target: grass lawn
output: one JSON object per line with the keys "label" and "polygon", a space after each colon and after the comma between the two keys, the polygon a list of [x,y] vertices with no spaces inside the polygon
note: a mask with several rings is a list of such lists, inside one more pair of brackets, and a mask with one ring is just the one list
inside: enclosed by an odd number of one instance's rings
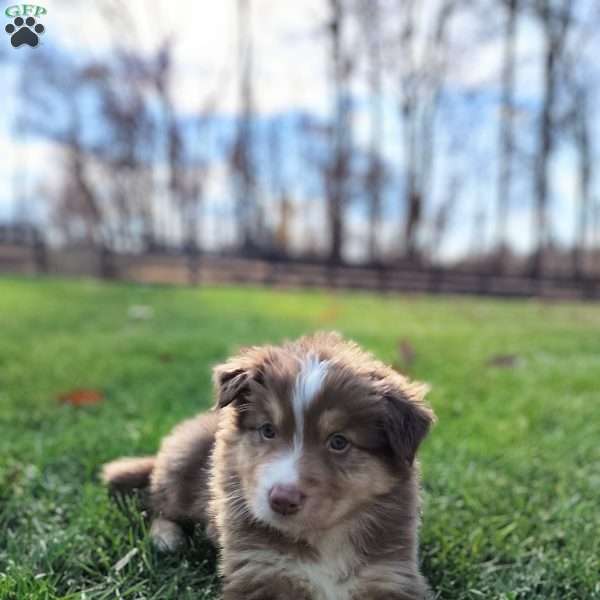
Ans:
{"label": "grass lawn", "polygon": [[[210,405],[210,367],[241,345],[276,341],[320,328],[339,329],[389,362],[398,361],[398,340],[407,339],[415,354],[407,372],[432,384],[430,399],[440,419],[421,451],[425,498],[421,543],[423,569],[440,599],[600,599],[600,306],[447,298],[381,298],[365,294],[337,294],[233,288],[192,289],[0,278],[0,599],[93,598],[215,598],[218,594],[214,554],[198,533],[187,551],[176,557],[158,557],[149,546],[143,519],[118,509],[98,482],[98,465],[119,455],[153,453],[161,437],[178,421]],[[56,397],[74,388],[101,389],[105,400],[93,406],[77,407],[61,404]],[[127,310],[133,305],[151,305],[155,316],[145,320],[130,319]],[[501,354],[517,355],[516,366],[488,365],[489,358]]]}

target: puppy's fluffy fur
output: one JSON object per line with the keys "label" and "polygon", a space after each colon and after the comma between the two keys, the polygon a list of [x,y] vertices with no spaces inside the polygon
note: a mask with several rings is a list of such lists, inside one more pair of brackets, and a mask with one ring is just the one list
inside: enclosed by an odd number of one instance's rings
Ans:
{"label": "puppy's fluffy fur", "polygon": [[426,386],[411,382],[337,334],[316,334],[284,345],[248,348],[215,369],[216,409],[179,425],[163,442],[157,457],[121,459],[104,466],[103,479],[115,490],[124,492],[149,485],[153,518],[151,534],[158,548],[174,550],[185,540],[180,526],[186,522],[202,523],[220,549],[224,600],[413,600],[427,597],[427,588],[417,563],[417,532],[419,517],[418,470],[414,457],[435,416],[423,402]]}

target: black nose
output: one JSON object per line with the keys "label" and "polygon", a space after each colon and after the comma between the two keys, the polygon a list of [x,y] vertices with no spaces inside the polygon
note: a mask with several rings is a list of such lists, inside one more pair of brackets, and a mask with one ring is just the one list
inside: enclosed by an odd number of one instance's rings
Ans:
{"label": "black nose", "polygon": [[276,485],[270,490],[269,497],[269,502],[272,509],[276,512],[282,515],[290,515],[298,512],[303,504],[306,495],[298,488],[292,485]]}

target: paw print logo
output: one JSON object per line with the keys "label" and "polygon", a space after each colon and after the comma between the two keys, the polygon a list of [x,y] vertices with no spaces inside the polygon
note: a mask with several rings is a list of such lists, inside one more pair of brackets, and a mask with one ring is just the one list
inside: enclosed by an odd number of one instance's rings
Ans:
{"label": "paw print logo", "polygon": [[30,16],[25,20],[20,17],[16,17],[13,22],[6,25],[5,30],[7,34],[11,35],[11,45],[16,48],[24,44],[34,47],[38,45],[39,41],[39,35],[44,33],[45,29],[41,23],[36,24],[36,20]]}

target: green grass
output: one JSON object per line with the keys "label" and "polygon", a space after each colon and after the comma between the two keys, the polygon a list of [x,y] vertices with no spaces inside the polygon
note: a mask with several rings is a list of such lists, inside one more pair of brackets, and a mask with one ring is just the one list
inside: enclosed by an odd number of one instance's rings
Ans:
{"label": "green grass", "polygon": [[[396,361],[398,339],[409,339],[416,357],[408,373],[432,383],[431,401],[440,419],[421,451],[425,498],[421,546],[422,566],[439,599],[600,599],[600,306],[447,298],[407,298],[230,288],[187,289],[48,280],[0,279],[0,599],[92,598],[216,598],[215,556],[199,533],[188,550],[177,557],[158,557],[149,546],[144,520],[133,510],[120,511],[97,482],[98,465],[120,455],[154,452],[161,437],[178,421],[210,405],[210,367],[240,345],[280,340],[320,328],[338,329],[366,346],[387,362]],[[100,405],[81,409],[59,404],[57,395],[76,387],[100,388],[107,399]],[[154,318],[142,322],[128,319],[128,307],[136,303],[154,307]],[[513,353],[520,358],[516,368],[487,367],[489,356]],[[137,553],[118,571],[115,564],[134,548]]]}

